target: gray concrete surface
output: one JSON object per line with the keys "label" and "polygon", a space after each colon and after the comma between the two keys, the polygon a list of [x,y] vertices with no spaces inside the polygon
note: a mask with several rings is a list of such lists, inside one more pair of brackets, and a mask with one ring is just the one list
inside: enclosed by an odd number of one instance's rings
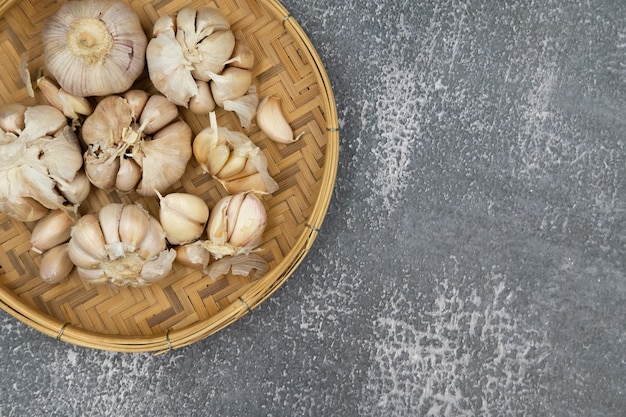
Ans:
{"label": "gray concrete surface", "polygon": [[301,267],[275,295],[235,325],[203,341],[160,357],[109,353],[78,348],[39,334],[0,311],[0,416],[30,416],[626,416],[626,4],[622,0],[378,1],[284,0],[284,4],[305,29],[326,66],[336,96],[341,132],[340,163],[335,193],[322,232]]}

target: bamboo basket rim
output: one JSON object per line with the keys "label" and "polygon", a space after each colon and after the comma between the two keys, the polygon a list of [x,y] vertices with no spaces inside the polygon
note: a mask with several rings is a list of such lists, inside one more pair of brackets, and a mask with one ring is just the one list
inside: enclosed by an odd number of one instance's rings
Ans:
{"label": "bamboo basket rim", "polygon": [[[31,306],[0,283],[0,308],[16,319],[39,332],[63,342],[82,347],[126,353],[144,353],[149,352],[158,355],[186,346],[203,339],[223,329],[249,313],[273,294],[293,273],[309,252],[321,228],[333,194],[339,159],[339,127],[335,100],[329,78],[319,55],[303,29],[296,20],[278,0],[254,0],[280,20],[285,30],[297,41],[315,70],[315,75],[326,110],[326,133],[327,143],[320,191],[310,216],[306,221],[303,231],[287,255],[261,279],[253,284],[245,293],[238,297],[238,302],[233,302],[215,315],[177,330],[168,331],[164,334],[147,336],[135,336],[108,334],[103,334],[66,323]],[[19,0],[8,0],[0,3],[0,19],[3,19],[7,11],[18,4]]]}

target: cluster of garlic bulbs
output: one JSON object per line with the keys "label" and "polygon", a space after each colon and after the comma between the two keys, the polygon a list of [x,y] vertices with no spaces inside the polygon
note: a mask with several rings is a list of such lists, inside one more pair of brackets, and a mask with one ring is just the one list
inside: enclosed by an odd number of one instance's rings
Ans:
{"label": "cluster of garlic bulbs", "polygon": [[254,55],[244,40],[235,38],[227,19],[218,9],[206,7],[197,10],[190,8],[182,8],[175,16],[163,16],[156,21],[153,30],[153,38],[147,43],[146,58],[150,78],[155,87],[173,103],[187,108],[196,113],[206,114],[213,110],[216,106],[232,110],[239,116],[242,126],[247,127],[255,113],[258,102],[258,96],[252,81],[252,68],[254,64]]}
{"label": "cluster of garlic bulbs", "polygon": [[264,194],[271,193],[277,190],[278,186],[267,170],[267,159],[258,147],[243,133],[218,126],[215,113],[210,112],[210,126],[202,130],[195,138],[193,142],[193,155],[202,168],[221,183],[226,190],[231,194],[248,191],[252,191]]}
{"label": "cluster of garlic bulbs", "polygon": [[[202,271],[214,279],[229,272],[238,275],[267,271],[268,263],[257,254],[267,220],[264,204],[257,194],[270,194],[279,187],[268,171],[266,157],[247,135],[217,125],[216,106],[236,113],[244,130],[256,115],[258,127],[272,140],[288,143],[296,140],[275,99],[260,105],[253,76],[254,54],[246,41],[235,36],[225,15],[215,8],[183,8],[173,16],[163,16],[155,22],[149,43],[137,15],[126,2],[118,0],[70,0],[46,21],[41,35],[46,71],[35,83],[49,104],[27,107],[16,103],[0,109],[0,182],[0,211],[23,222],[38,221],[31,234],[32,251],[41,254],[40,277],[49,284],[61,281],[75,268],[79,277],[89,282],[142,287],[168,276],[174,260]],[[167,193],[182,177],[192,156],[208,174],[221,183],[228,194],[211,209],[200,197],[182,193]],[[100,210],[80,215],[79,208],[93,187],[122,194],[136,192],[145,197],[159,197],[160,211],[157,219],[139,205],[114,203],[104,205]],[[180,116],[178,106],[188,108],[191,112],[210,116],[210,126],[193,136],[191,128]],[[160,94],[150,94],[133,86],[147,64],[149,79]],[[20,74],[34,98],[25,61],[20,63]]]}
{"label": "cluster of garlic bulbs", "polygon": [[85,156],[84,168],[89,180],[98,188],[108,190],[115,189],[124,193],[135,190],[140,194],[146,196],[155,196],[157,192],[162,193],[182,177],[192,154],[191,142],[192,132],[188,124],[180,120],[177,106],[161,95],[156,94],[151,96],[143,90],[130,90],[122,96],[113,95],[105,98],[98,104],[94,111],[84,122],[82,129],[83,140],[88,147]]}
{"label": "cluster of garlic bulbs", "polygon": [[97,214],[87,214],[81,217],[71,229],[71,237],[68,244],[68,253],[80,277],[89,283],[109,283],[122,286],[144,286],[160,280],[170,273],[176,254],[175,250],[167,248],[165,233],[159,221],[140,206],[135,204],[110,203],[102,207]]}
{"label": "cluster of garlic bulbs", "polygon": [[35,221],[46,215],[50,209],[59,209],[75,215],[79,205],[87,196],[90,190],[89,182],[81,169],[83,162],[79,141],[63,113],[51,106],[41,105],[28,107],[17,103],[0,108],[0,185],[0,211],[19,221]]}

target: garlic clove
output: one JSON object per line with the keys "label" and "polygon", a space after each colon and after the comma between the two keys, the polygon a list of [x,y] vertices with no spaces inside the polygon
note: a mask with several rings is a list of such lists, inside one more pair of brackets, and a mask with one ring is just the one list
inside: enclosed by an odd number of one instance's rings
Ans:
{"label": "garlic clove", "polygon": [[92,184],[99,189],[108,190],[114,189],[116,184],[118,171],[119,171],[121,162],[119,157],[114,156],[100,159],[88,151],[85,156],[84,167],[85,173]]}
{"label": "garlic clove", "polygon": [[140,90],[128,90],[123,96],[126,100],[130,108],[132,117],[134,120],[138,120],[150,96],[146,91]]}
{"label": "garlic clove", "polygon": [[233,53],[230,59],[225,63],[228,65],[234,67],[245,69],[252,69],[254,65],[255,61],[255,57],[253,52],[248,43],[244,38],[235,38],[235,45]]}
{"label": "garlic clove", "polygon": [[120,166],[116,177],[115,188],[122,193],[128,193],[135,189],[142,176],[142,168],[132,159],[124,157],[119,157]]}
{"label": "garlic clove", "polygon": [[258,172],[258,171],[254,163],[251,159],[246,159],[245,165],[238,173],[228,176],[224,175],[220,175],[220,179],[225,182],[228,182],[237,179],[243,178],[249,176]]}
{"label": "garlic clove", "polygon": [[210,253],[205,249],[200,241],[195,241],[197,242],[190,243],[176,247],[176,261],[185,266],[200,270],[204,270],[209,265],[211,258]]}
{"label": "garlic clove", "polygon": [[10,217],[19,221],[25,222],[36,221],[44,217],[50,210],[31,197],[23,197],[13,197],[10,201],[4,200],[0,200],[0,212],[7,214]]}
{"label": "garlic clove", "polygon": [[150,96],[141,114],[139,121],[142,127],[141,130],[146,134],[150,135],[159,131],[179,117],[178,109],[176,105],[160,94],[156,94],[151,96]]}
{"label": "garlic clove", "polygon": [[246,94],[252,83],[252,72],[248,70],[234,67],[228,67],[220,74],[211,73],[210,76],[211,79],[210,84],[211,91],[216,104],[222,108],[224,101],[233,100]]}
{"label": "garlic clove", "polygon": [[227,212],[232,196],[226,196],[219,200],[214,207],[210,210],[210,214],[206,229],[209,240],[215,244],[226,244],[228,240],[227,221]]}
{"label": "garlic clove", "polygon": [[142,160],[143,176],[135,190],[142,196],[155,196],[157,192],[164,192],[183,176],[192,154],[192,131],[189,125],[180,119],[157,132],[150,141],[145,141],[133,149],[133,159]]}
{"label": "garlic clove", "polygon": [[148,229],[146,234],[138,247],[137,252],[140,257],[145,260],[150,260],[158,256],[163,251],[166,249],[166,235],[162,226],[156,218],[150,216]]}
{"label": "garlic clove", "polygon": [[113,260],[124,256],[125,254],[124,246],[121,242],[119,232],[119,224],[124,204],[120,203],[110,203],[105,205],[99,210],[98,215],[99,222],[104,236],[106,245],[105,246],[108,256],[108,258]]}
{"label": "garlic clove", "polygon": [[68,253],[68,244],[64,243],[50,249],[44,253],[39,267],[39,271],[41,279],[50,284],[58,283],[59,282],[68,276],[74,267]]}
{"label": "garlic clove", "polygon": [[208,82],[198,80],[196,82],[198,89],[198,93],[190,99],[189,104],[189,110],[196,114],[207,114],[215,109],[215,102],[211,93]]}
{"label": "garlic clove", "polygon": [[120,240],[124,245],[126,252],[134,252],[139,246],[147,234],[150,223],[149,220],[149,215],[146,210],[135,204],[129,204],[124,206],[120,217],[119,226],[119,230]]}
{"label": "garlic clove", "polygon": [[79,277],[89,283],[96,284],[103,283],[109,281],[102,269],[94,268],[81,267],[77,266],[76,269]]}
{"label": "garlic clove", "polygon": [[257,172],[247,176],[229,180],[222,180],[220,181],[229,194],[234,194],[250,191],[263,194],[269,193],[265,179],[260,173]]}
{"label": "garlic clove", "polygon": [[12,103],[2,107],[0,110],[0,127],[4,132],[19,133],[25,128],[25,113],[27,108],[25,105],[18,103]]}
{"label": "garlic clove", "polygon": [[266,211],[264,206],[260,199],[253,193],[246,193],[244,198],[239,208],[236,219],[236,223],[231,234],[230,231],[229,243],[234,246],[243,247],[255,247],[259,245],[267,222]]}
{"label": "garlic clove", "polygon": [[[201,58],[199,61],[195,62],[192,72],[192,76],[197,80],[208,81],[214,78],[214,74],[225,73],[225,63],[230,57],[235,46],[235,38],[233,33],[229,30],[223,30],[214,32],[199,42],[194,49],[196,49]],[[244,90],[247,90],[247,85]]]}
{"label": "garlic clove", "polygon": [[107,255],[105,247],[106,242],[99,222],[98,216],[90,213],[82,216],[71,229],[71,236],[70,241],[74,245],[81,249],[87,254],[93,258],[100,259],[104,259]]}
{"label": "garlic clove", "polygon": [[256,119],[258,127],[273,141],[286,144],[291,143],[299,139],[303,135],[300,135],[294,139],[293,131],[289,125],[282,111],[280,98],[273,96],[266,96],[259,104],[257,110]]}
{"label": "garlic clove", "polygon": [[237,221],[241,207],[245,197],[245,193],[236,193],[229,199],[229,203],[226,212],[226,224],[227,240],[230,242],[233,233],[237,225]]}
{"label": "garlic clove", "polygon": [[247,156],[237,155],[232,151],[231,155],[227,161],[219,171],[217,175],[221,178],[226,178],[231,177],[241,172],[244,168],[248,159]]}
{"label": "garlic clove", "polygon": [[199,238],[203,231],[209,216],[209,209],[204,200],[197,196],[185,193],[172,193],[162,197],[159,193],[160,204],[159,219],[168,240],[171,244],[178,245],[190,242]]}
{"label": "garlic clove", "polygon": [[77,222],[61,210],[51,210],[46,216],[39,220],[33,229],[30,240],[33,251],[40,254],[56,246],[66,242],[70,239],[70,233],[71,227]]}
{"label": "garlic clove", "polygon": [[65,199],[73,204],[80,204],[87,198],[91,190],[91,183],[83,170],[79,170],[71,181],[65,181],[60,178],[56,178],[56,184],[58,189]]}
{"label": "garlic clove", "polygon": [[230,29],[230,24],[227,18],[220,10],[212,7],[203,7],[197,10],[195,20],[196,32],[200,33],[205,36],[215,31],[224,31]]}
{"label": "garlic clove", "polygon": [[63,112],[66,117],[73,119],[77,119],[81,114],[86,116],[92,114],[93,108],[87,98],[73,95],[61,89],[58,85],[44,75],[37,80],[37,86],[51,105]]}
{"label": "garlic clove", "polygon": [[231,150],[226,144],[222,144],[217,146],[209,152],[206,164],[206,168],[209,173],[214,176],[218,175],[219,171],[222,169],[229,159],[231,154]]}

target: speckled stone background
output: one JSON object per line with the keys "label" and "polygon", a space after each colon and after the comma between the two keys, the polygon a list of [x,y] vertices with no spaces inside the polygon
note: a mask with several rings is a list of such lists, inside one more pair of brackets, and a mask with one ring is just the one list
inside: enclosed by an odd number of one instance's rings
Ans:
{"label": "speckled stone background", "polygon": [[0,416],[600,416],[625,416],[626,408],[626,3],[621,0],[466,1],[454,0],[286,1],[282,2],[303,27],[325,63],[336,97],[341,129],[340,162],[335,193],[321,234],[300,268],[274,296],[236,324],[206,340],[163,356],[117,354],[74,347],[40,334],[0,311]]}

